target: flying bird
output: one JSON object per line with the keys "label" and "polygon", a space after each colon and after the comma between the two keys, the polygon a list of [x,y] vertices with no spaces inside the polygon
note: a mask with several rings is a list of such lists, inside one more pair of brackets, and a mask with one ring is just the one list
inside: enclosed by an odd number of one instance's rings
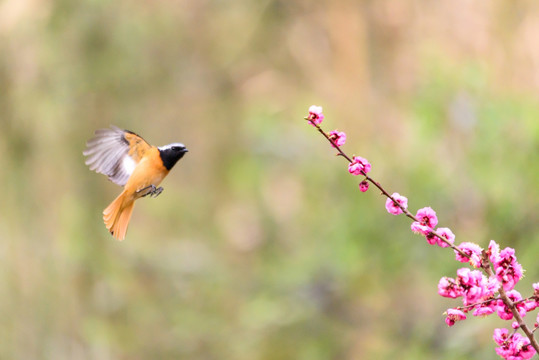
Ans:
{"label": "flying bird", "polygon": [[133,209],[135,200],[148,195],[155,198],[163,191],[163,187],[157,187],[167,175],[172,168],[188,151],[183,143],[174,143],[160,147],[156,147],[149,144],[141,137],[132,131],[121,129],[112,125],[110,129],[100,129],[95,131],[95,136],[87,142],[83,155],[87,157],[85,163],[90,169],[108,176],[109,180],[125,188],[120,194],[103,212],[103,219],[106,227],[115,239],[124,240]]}

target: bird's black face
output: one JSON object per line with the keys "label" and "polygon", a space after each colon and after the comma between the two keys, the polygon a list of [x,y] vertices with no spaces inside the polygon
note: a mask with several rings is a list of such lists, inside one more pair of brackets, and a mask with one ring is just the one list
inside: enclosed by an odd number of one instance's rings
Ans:
{"label": "bird's black face", "polygon": [[174,143],[169,145],[158,148],[160,152],[160,156],[163,162],[163,164],[169,171],[176,163],[176,162],[182,158],[188,150],[183,144],[179,143]]}

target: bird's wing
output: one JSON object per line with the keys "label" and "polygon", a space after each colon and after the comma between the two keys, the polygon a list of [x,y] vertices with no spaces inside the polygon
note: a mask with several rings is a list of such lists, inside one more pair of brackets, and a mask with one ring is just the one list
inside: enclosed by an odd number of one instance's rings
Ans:
{"label": "bird's wing", "polygon": [[83,153],[87,158],[85,163],[90,167],[90,169],[108,176],[109,180],[121,186],[124,186],[135,168],[145,154],[152,147],[142,137],[130,131],[111,126],[111,129],[100,129],[95,132],[95,136],[87,142],[86,147]]}

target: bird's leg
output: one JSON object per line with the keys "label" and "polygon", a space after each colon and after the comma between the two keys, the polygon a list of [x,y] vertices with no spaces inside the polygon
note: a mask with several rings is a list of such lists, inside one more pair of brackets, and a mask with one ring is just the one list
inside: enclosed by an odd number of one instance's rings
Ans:
{"label": "bird's leg", "polygon": [[148,186],[143,188],[136,191],[137,194],[144,193],[140,196],[142,197],[146,197],[145,196],[153,194],[156,190],[156,187],[152,184]]}
{"label": "bird's leg", "polygon": [[148,186],[139,190],[137,190],[137,193],[144,193],[140,196],[143,197],[149,195],[154,198],[161,194],[161,193],[163,190],[163,188],[162,187],[156,188],[155,185],[152,184]]}

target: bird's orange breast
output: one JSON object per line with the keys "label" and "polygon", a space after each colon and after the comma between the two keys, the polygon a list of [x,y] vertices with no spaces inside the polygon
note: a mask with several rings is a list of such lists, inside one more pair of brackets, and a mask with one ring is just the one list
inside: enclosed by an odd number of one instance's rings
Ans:
{"label": "bird's orange breast", "polygon": [[139,190],[143,189],[151,185],[158,186],[166,176],[169,171],[164,167],[159,151],[155,146],[146,151],[144,155],[133,171],[124,188],[127,193],[134,194]]}

